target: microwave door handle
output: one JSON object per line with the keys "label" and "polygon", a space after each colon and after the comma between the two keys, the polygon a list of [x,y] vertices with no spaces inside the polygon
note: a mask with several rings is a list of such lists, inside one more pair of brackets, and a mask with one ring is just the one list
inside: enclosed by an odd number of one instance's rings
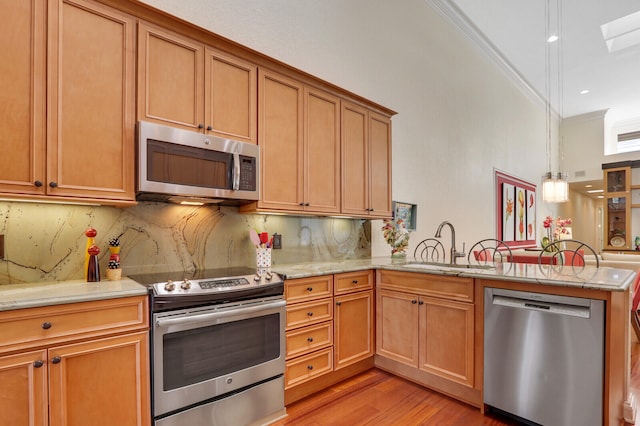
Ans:
{"label": "microwave door handle", "polygon": [[239,154],[237,153],[233,153],[233,169],[232,188],[235,192],[236,191],[240,189],[240,161]]}

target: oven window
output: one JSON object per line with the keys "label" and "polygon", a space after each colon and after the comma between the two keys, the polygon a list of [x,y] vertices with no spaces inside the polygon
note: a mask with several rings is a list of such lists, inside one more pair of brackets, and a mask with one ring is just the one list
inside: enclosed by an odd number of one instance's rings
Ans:
{"label": "oven window", "polygon": [[224,189],[231,189],[232,154],[153,140],[147,140],[147,180],[152,181],[191,186]]}
{"label": "oven window", "polygon": [[167,391],[204,381],[280,358],[280,314],[276,313],[268,315],[168,334],[163,336],[163,374],[164,378],[163,389]]}

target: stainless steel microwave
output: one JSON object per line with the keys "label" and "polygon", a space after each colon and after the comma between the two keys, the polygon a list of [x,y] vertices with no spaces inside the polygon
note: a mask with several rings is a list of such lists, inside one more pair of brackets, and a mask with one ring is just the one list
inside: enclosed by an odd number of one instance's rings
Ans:
{"label": "stainless steel microwave", "polygon": [[259,199],[259,147],[254,144],[232,140],[147,122],[139,121],[138,126],[137,165],[137,200],[180,202],[196,199],[205,202],[226,202],[226,204],[240,204]]}

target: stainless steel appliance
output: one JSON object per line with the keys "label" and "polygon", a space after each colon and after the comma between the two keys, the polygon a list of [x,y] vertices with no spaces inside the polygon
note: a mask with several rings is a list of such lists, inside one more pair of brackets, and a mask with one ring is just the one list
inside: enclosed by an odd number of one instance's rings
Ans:
{"label": "stainless steel appliance", "polygon": [[515,416],[529,423],[558,426],[567,425],[603,425],[604,301],[491,288],[485,288],[484,301],[484,402],[491,407]]}
{"label": "stainless steel appliance", "polygon": [[259,199],[259,147],[255,144],[225,139],[209,135],[141,121],[138,125],[137,166],[137,199],[142,200],[169,201],[173,202],[190,201],[194,198],[210,201],[211,199],[222,200],[227,204],[238,204]]}
{"label": "stainless steel appliance", "polygon": [[278,274],[246,268],[225,268],[198,272],[185,277],[185,273],[135,275],[130,278],[150,286],[152,326],[151,334],[152,404],[154,424],[163,426],[184,425],[196,426],[265,424],[285,415],[284,398],[285,340],[284,336],[285,320],[284,280]]}

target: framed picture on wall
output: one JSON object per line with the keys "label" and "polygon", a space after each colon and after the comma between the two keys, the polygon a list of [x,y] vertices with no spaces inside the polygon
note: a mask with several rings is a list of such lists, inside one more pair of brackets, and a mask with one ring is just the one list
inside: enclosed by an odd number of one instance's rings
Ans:
{"label": "framed picture on wall", "polygon": [[503,241],[512,248],[534,247],[536,243],[535,221],[536,213],[536,185],[532,183],[499,170],[494,169],[496,207],[496,238]]}
{"label": "framed picture on wall", "polygon": [[392,206],[393,216],[394,220],[402,219],[404,221],[406,229],[410,231],[416,231],[417,209],[417,205],[403,202],[393,201]]}

